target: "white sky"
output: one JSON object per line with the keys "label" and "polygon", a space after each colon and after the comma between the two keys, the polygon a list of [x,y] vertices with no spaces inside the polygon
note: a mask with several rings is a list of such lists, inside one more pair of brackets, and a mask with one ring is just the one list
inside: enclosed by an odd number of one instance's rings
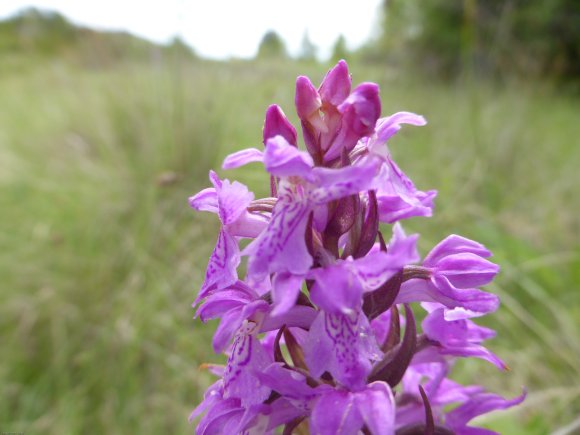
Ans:
{"label": "white sky", "polygon": [[366,41],[376,30],[379,19],[378,10],[380,0],[181,0],[0,0],[0,17],[5,17],[25,7],[32,6],[59,11],[74,22],[101,29],[127,30],[134,34],[159,42],[166,42],[176,35],[180,35],[201,55],[214,58],[241,57],[252,57],[256,52],[260,41],[266,30],[275,30],[285,40],[287,47],[292,54],[298,54],[305,30],[311,40],[319,49],[319,55],[326,58],[340,33],[344,35],[350,48],[356,48]]}

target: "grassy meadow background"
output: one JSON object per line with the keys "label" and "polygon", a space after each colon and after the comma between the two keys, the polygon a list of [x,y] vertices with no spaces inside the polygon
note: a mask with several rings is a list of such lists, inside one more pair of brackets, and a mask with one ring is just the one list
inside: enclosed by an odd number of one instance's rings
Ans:
{"label": "grassy meadow background", "polygon": [[[287,61],[251,61],[211,62],[164,54],[160,57],[106,63],[63,56],[4,56],[0,65],[0,224],[0,430],[30,434],[125,433],[191,433],[187,417],[213,378],[199,367],[202,363],[223,361],[209,346],[215,323],[205,326],[193,318],[192,304],[218,231],[216,216],[194,213],[187,204],[187,197],[208,185],[208,169],[218,168],[226,153],[260,144],[264,111],[270,103],[279,103],[294,122],[293,94],[295,76],[307,73],[318,84],[330,65]],[[573,423],[580,413],[580,146],[579,99],[561,89],[541,81],[492,83],[473,77],[447,83],[401,74],[383,66],[351,62],[352,82],[373,81],[380,83],[384,116],[403,109],[423,114],[430,123],[423,128],[405,127],[390,145],[395,158],[420,189],[439,189],[434,218],[407,221],[407,232],[421,232],[421,254],[451,232],[481,241],[493,251],[502,271],[489,290],[501,295],[502,308],[483,322],[498,329],[498,337],[488,344],[513,370],[501,374],[484,361],[459,361],[456,367],[459,380],[487,385],[492,391],[514,397],[526,386],[530,395],[521,407],[485,418],[485,424],[504,433],[546,434]],[[219,175],[238,179],[264,195],[268,184],[264,173],[252,167]]]}

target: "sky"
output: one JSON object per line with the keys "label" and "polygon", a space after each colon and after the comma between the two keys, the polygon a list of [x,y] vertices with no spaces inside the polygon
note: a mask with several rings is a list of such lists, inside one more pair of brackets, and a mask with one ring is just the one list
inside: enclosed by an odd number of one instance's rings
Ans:
{"label": "sky", "polygon": [[274,30],[283,38],[290,53],[295,55],[299,52],[304,33],[308,32],[309,39],[318,47],[320,57],[325,58],[330,55],[332,46],[341,33],[345,37],[349,48],[357,48],[375,34],[379,21],[378,11],[381,0],[356,0],[352,0],[152,0],[0,0],[0,19],[29,6],[58,11],[76,23],[104,30],[126,30],[136,35],[158,42],[167,42],[178,34],[202,56],[219,59],[254,56],[262,36],[269,30]]}

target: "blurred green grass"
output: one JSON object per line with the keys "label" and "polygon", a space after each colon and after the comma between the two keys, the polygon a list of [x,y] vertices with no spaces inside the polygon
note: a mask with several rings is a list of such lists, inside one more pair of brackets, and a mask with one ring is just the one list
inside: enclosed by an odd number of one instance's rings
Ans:
{"label": "blurred green grass", "polygon": [[[268,104],[279,103],[293,121],[294,77],[307,73],[318,83],[327,66],[281,62],[247,63],[120,64],[105,70],[92,70],[55,61],[44,61],[0,71],[0,247],[0,332],[3,340],[0,367],[0,429],[30,433],[178,433],[192,430],[186,419],[212,377],[198,368],[202,362],[222,360],[210,348],[212,329],[192,320],[192,303],[218,231],[214,217],[191,212],[186,198],[208,184],[207,173],[231,151],[260,144],[263,115]],[[489,426],[507,433],[544,433],[570,423],[580,412],[580,194],[578,101],[539,83],[493,85],[468,80],[454,85],[427,83],[374,67],[351,64],[355,83],[374,80],[380,83],[384,115],[403,109],[423,114],[430,123],[424,128],[407,127],[390,143],[394,157],[420,188],[440,190],[434,218],[413,220],[405,225],[408,232],[420,232],[422,254],[452,231],[482,242],[492,249],[503,271],[491,289],[502,296],[502,309],[484,322],[498,329],[498,336],[490,345],[513,369],[502,374],[480,361],[458,361],[457,376],[465,382],[482,383],[494,391],[513,397],[526,385],[530,395],[522,407],[484,420]],[[267,185],[263,172],[248,168],[228,173],[264,195]]]}

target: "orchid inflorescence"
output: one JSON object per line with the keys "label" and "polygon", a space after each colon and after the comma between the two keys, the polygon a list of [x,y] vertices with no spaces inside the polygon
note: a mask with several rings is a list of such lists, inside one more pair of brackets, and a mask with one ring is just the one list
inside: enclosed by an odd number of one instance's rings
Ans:
{"label": "orchid inflorescence", "polygon": [[[365,82],[352,89],[347,64],[343,60],[329,71],[317,90],[306,76],[297,77],[295,101],[306,151],[299,150],[297,132],[278,105],[268,107],[263,132],[264,149],[246,149],[227,156],[222,168],[229,169],[260,161],[270,175],[270,197],[257,200],[244,184],[219,178],[215,172],[210,172],[211,187],[203,190],[188,200],[194,209],[216,213],[222,223],[217,242],[210,258],[204,282],[195,303],[200,320],[221,319],[213,339],[214,351],[228,353],[227,366],[208,366],[220,379],[207,390],[204,400],[191,414],[190,421],[203,414],[197,426],[197,434],[273,433],[283,427],[283,434],[307,430],[313,434],[479,434],[495,432],[466,425],[476,416],[521,403],[525,393],[509,401],[476,385],[463,386],[447,378],[455,358],[479,357],[504,370],[507,366],[481,343],[495,335],[493,330],[476,325],[471,319],[497,310],[498,297],[477,288],[492,281],[500,267],[486,259],[492,254],[477,242],[453,234],[442,240],[421,262],[416,247],[418,235],[407,236],[399,221],[414,216],[431,216],[436,191],[419,191],[395,163],[386,144],[404,124],[425,125],[424,117],[403,111],[382,119],[378,85]],[[410,304],[418,301],[425,312],[420,334]],[[378,223],[393,224],[389,243],[384,239]],[[247,257],[246,279],[237,276],[242,257]],[[243,239],[254,239],[241,251],[239,242]]]}

